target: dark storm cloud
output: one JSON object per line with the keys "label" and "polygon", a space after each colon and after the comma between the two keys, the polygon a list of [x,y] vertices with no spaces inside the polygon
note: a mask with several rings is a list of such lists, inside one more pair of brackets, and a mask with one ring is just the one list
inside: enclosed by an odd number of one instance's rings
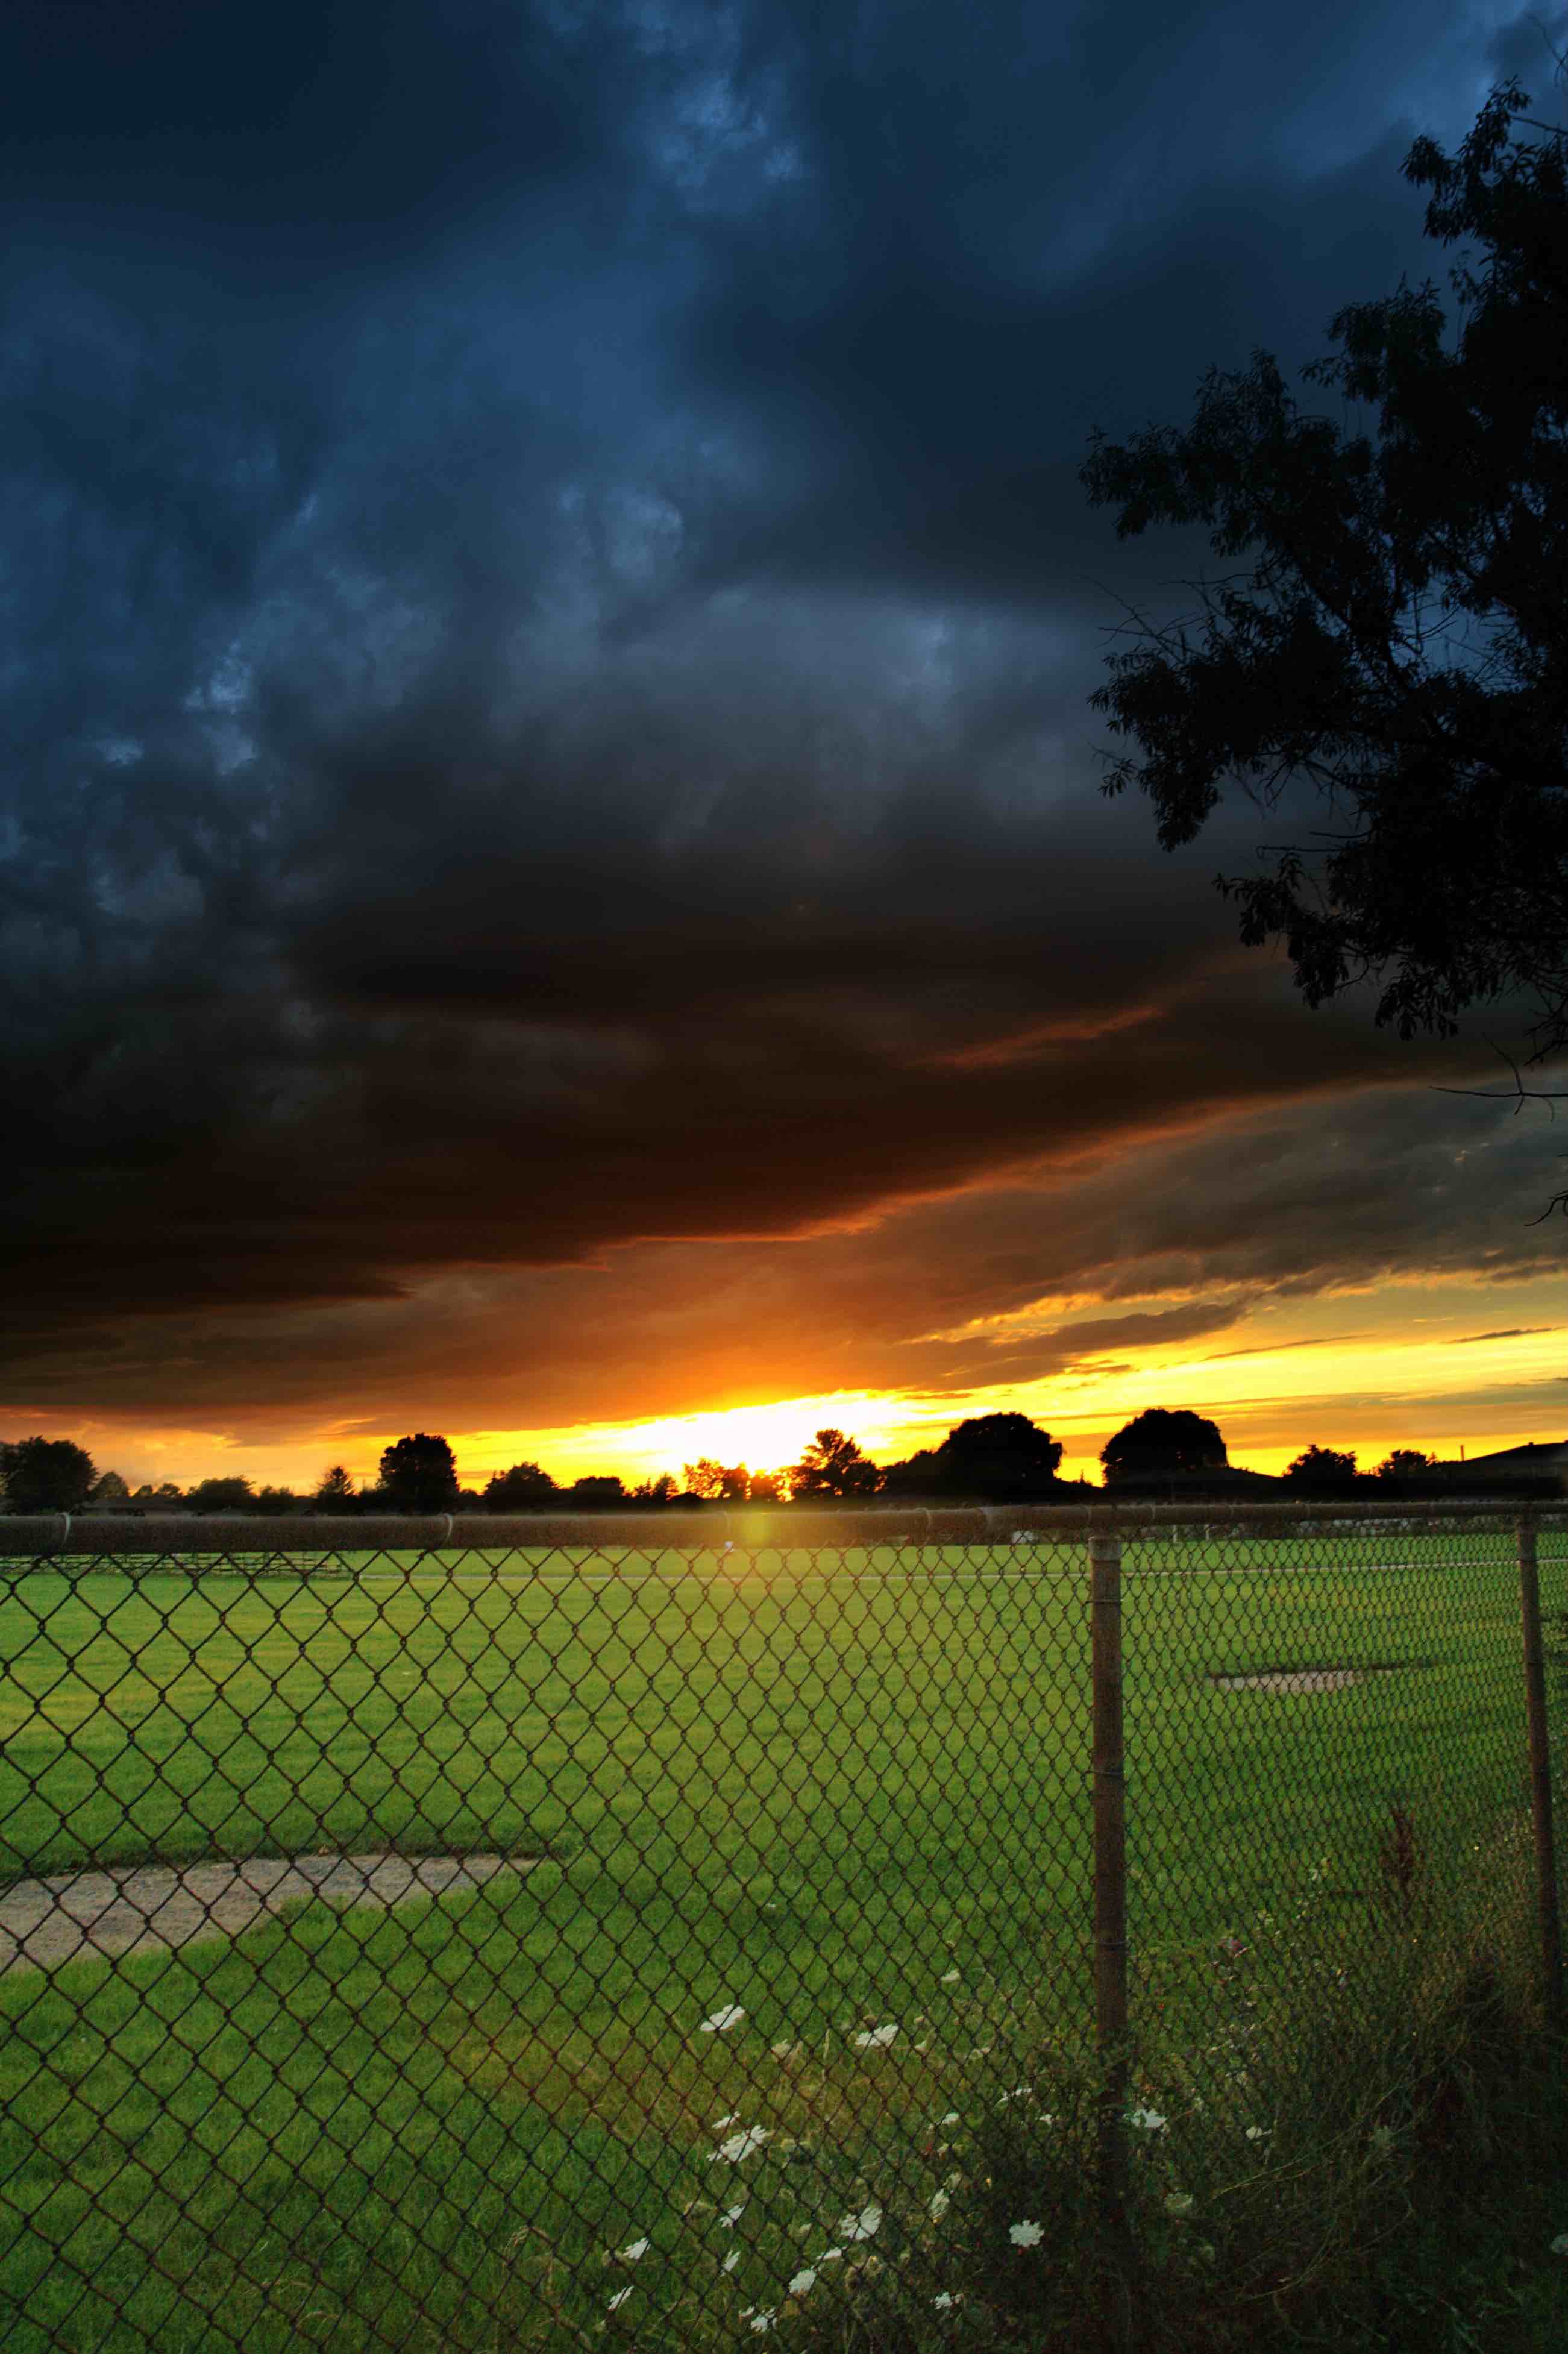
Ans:
{"label": "dark storm cloud", "polygon": [[1560,1165],[1551,1126],[1526,1127],[1501,1108],[1404,1087],[1231,1118],[1184,1140],[1090,1150],[1068,1164],[867,1217],[853,1227],[798,1238],[682,1239],[609,1247],[590,1266],[434,1274],[411,1284],[407,1299],[301,1306],[285,1317],[232,1306],[115,1320],[81,1314],[37,1336],[29,1352],[29,1398],[42,1412],[69,1405],[132,1419],[151,1409],[261,1430],[442,1416],[451,1428],[501,1428],[658,1416],[829,1390],[893,1390],[957,1415],[968,1392],[1049,1378],[1061,1412],[1080,1373],[1104,1374],[1108,1352],[1193,1341],[1234,1325],[1251,1307],[1351,1294],[1341,1344],[1362,1332],[1353,1296],[1436,1278],[1506,1285],[1556,1273],[1562,1246],[1550,1226],[1531,1224]]}
{"label": "dark storm cloud", "polygon": [[[1177,861],[1152,853],[1144,811],[1098,800],[1089,693],[1115,602],[1182,569],[1179,546],[1118,548],[1075,480],[1086,428],[1182,412],[1200,367],[1271,341],[1293,365],[1337,304],[1434,266],[1396,164],[1414,128],[1458,136],[1496,60],[1463,13],[1355,9],[1265,28],[1250,8],[1075,20],[1033,7],[905,11],[464,5],[14,9],[0,30],[6,347],[0,376],[8,811],[0,863],[8,1098],[26,1112],[7,1179],[9,1354],[23,1395],[210,1399],[221,1317],[290,1307],[245,1357],[249,1398],[320,1396],[400,1308],[433,1369],[490,1327],[461,1268],[588,1267],[633,1246],[725,1253],[729,1281],[768,1266],[775,1331],[804,1246],[776,1238],[836,1228],[842,1296],[794,1352],[814,1383],[1032,1378],[1090,1345],[1052,1328],[1005,1346],[935,1337],[867,1224],[882,1209],[1170,1140],[1260,1106],[1478,1066],[1474,1049],[1407,1055],[1352,1008],[1308,1020],[1266,961],[1238,956],[1207,877],[1248,855],[1259,822],[1243,811]],[[1312,1224],[1295,1128],[1249,1195],[1222,1152],[1155,1210],[1116,1181],[1112,1225],[1079,1233],[1077,1282],[1132,1300],[1200,1265],[1210,1280],[1313,1287],[1380,1248],[1380,1210],[1358,1174],[1334,1235]],[[1012,1223],[1025,1260],[1037,1194],[967,1199],[973,1247],[929,1213],[955,1266],[945,1330],[1066,1286],[1074,1250],[1038,1253],[1033,1292],[1001,1268]],[[615,1385],[609,1352],[563,1334],[587,1277],[520,1276],[566,1394]],[[668,1341],[716,1379],[757,1380],[709,1330],[676,1318]],[[1364,1168],[1387,1177],[1393,1114],[1359,1137]]]}

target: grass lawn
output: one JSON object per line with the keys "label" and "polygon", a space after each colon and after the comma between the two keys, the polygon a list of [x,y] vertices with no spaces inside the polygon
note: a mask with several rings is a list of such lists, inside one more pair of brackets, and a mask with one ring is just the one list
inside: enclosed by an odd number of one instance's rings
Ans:
{"label": "grass lawn", "polygon": [[[942,2179],[935,2120],[976,2115],[1057,2026],[1084,2019],[1089,1890],[1089,1628],[1078,1549],[805,1556],[506,1556],[454,1569],[352,1555],[312,1574],[170,1568],[13,1575],[0,1590],[0,1882],[84,1865],[377,1849],[542,1858],[524,1872],[381,1914],[307,1903],[232,1941],[0,1977],[0,2308],[10,2349],[477,2348],[545,2343],[556,2301],[600,2315],[624,2282],[649,2346],[657,2306],[727,2315],[763,2296],[794,2219],[834,2220]],[[1184,1954],[1308,1895],[1329,1942],[1378,1898],[1393,1806],[1407,1809],[1425,1874],[1463,1886],[1526,1790],[1517,1592],[1510,1536],[1361,1532],[1267,1543],[1128,1544],[1125,1592],[1129,1908],[1136,1952]],[[1221,1690],[1212,1676],[1346,1666],[1393,1670],[1334,1690]],[[747,2210],[693,2274],[683,2209],[732,2193]],[[1562,1532],[1542,1542],[1546,1606],[1568,1602]],[[716,2145],[755,2124],[775,2137],[754,2155],[715,2162]],[[1177,1965],[1171,1999],[1209,2000],[1208,1980]],[[635,2273],[601,2256],[646,2235]],[[730,2005],[745,2019],[705,2035],[700,2022]]]}

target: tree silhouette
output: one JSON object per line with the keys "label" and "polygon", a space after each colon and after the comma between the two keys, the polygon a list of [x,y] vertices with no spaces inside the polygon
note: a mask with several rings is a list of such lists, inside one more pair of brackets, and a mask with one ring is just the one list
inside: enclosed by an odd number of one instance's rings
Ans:
{"label": "tree silhouette", "polygon": [[1227,1450],[1217,1424],[1190,1409],[1145,1409],[1113,1435],[1100,1453],[1107,1486],[1123,1485],[1137,1480],[1172,1479],[1228,1467]]}
{"label": "tree silhouette", "polygon": [[618,1475],[584,1475],[574,1481],[567,1494],[569,1502],[576,1509],[596,1510],[611,1509],[626,1500],[624,1486]]}
{"label": "tree silhouette", "polygon": [[186,1500],[195,1511],[212,1512],[250,1509],[255,1500],[250,1480],[243,1475],[210,1476],[189,1490]]}
{"label": "tree silhouette", "polygon": [[86,1503],[98,1474],[90,1453],[72,1441],[37,1436],[0,1446],[0,1468],[7,1500],[14,1512],[77,1511]]}
{"label": "tree silhouette", "polygon": [[1394,1448],[1376,1468],[1374,1476],[1380,1479],[1400,1479],[1416,1477],[1435,1468],[1436,1458],[1415,1448]]}
{"label": "tree silhouette", "polygon": [[882,1483],[879,1469],[863,1454],[856,1441],[834,1427],[820,1429],[804,1449],[801,1460],[789,1470],[792,1500],[796,1501],[839,1498],[863,1498],[874,1493]]}
{"label": "tree silhouette", "polygon": [[883,1490],[885,1494],[919,1498],[934,1495],[942,1491],[942,1479],[937,1464],[937,1450],[926,1448],[888,1465],[884,1473]]}
{"label": "tree silhouette", "polygon": [[352,1477],[343,1465],[334,1465],[323,1474],[312,1500],[316,1509],[325,1512],[348,1513],[357,1509],[358,1503]]}
{"label": "tree silhouette", "polygon": [[1357,1457],[1354,1450],[1340,1450],[1312,1444],[1291,1462],[1283,1475],[1285,1480],[1298,1487],[1340,1492],[1353,1488],[1357,1472]]}
{"label": "tree silhouette", "polygon": [[938,1486],[943,1490],[1003,1500],[1049,1494],[1054,1487],[1063,1445],[1021,1413],[995,1413],[965,1420],[951,1429],[929,1458]]}
{"label": "tree silhouette", "polygon": [[524,1462],[514,1465],[505,1471],[492,1474],[485,1486],[482,1500],[485,1509],[493,1512],[515,1512],[546,1508],[560,1496],[555,1479],[535,1462]]}
{"label": "tree silhouette", "polygon": [[403,1437],[384,1451],[380,1460],[380,1485],[387,1503],[392,1511],[429,1513],[451,1511],[459,1500],[459,1486],[452,1450],[444,1437],[419,1433]]}
{"label": "tree silhouette", "polygon": [[707,1500],[715,1499],[722,1493],[725,1468],[713,1459],[705,1458],[683,1466],[683,1491]]}
{"label": "tree silhouette", "polygon": [[99,1505],[128,1500],[130,1492],[126,1479],[117,1471],[110,1468],[98,1476],[90,1492],[88,1500],[92,1504]]}
{"label": "tree silhouette", "polygon": [[[1117,506],[1118,538],[1157,524],[1203,525],[1224,563],[1251,552],[1255,568],[1202,587],[1201,614],[1157,630],[1133,616],[1137,649],[1107,658],[1111,679],[1090,700],[1143,754],[1116,760],[1104,790],[1137,783],[1152,801],[1167,850],[1195,837],[1232,779],[1265,807],[1298,781],[1331,801],[1332,831],[1274,850],[1272,871],[1219,884],[1238,905],[1244,942],[1284,941],[1306,1001],[1315,1006],[1369,970],[1384,979],[1375,1019],[1448,1034],[1463,1007],[1517,988],[1535,1000],[1535,1060],[1568,1042],[1568,792],[1564,791],[1564,711],[1568,705],[1568,172],[1563,131],[1528,122],[1529,96],[1512,80],[1495,88],[1454,159],[1425,137],[1409,148],[1404,175],[1431,190],[1425,233],[1446,245],[1466,238],[1485,266],[1449,273],[1461,310],[1455,348],[1444,347],[1444,308],[1432,283],[1341,309],[1328,330],[1340,349],[1304,375],[1376,411],[1371,436],[1298,410],[1271,355],[1258,350],[1245,373],[1207,372],[1191,429],[1150,428],[1123,445],[1097,435],[1080,474],[1093,504]],[[1515,139],[1517,122],[1546,135]]]}

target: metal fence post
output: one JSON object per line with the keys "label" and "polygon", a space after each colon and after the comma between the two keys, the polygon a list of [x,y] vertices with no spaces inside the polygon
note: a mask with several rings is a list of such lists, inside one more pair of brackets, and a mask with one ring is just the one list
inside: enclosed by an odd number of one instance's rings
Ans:
{"label": "metal fence post", "polygon": [[1552,1776],[1540,1603],[1535,1515],[1525,1511],[1518,1522],[1518,1547],[1523,1641],[1523,1654],[1543,1992],[1548,2028],[1560,2034],[1563,2026],[1563,1967],[1553,1827]]}
{"label": "metal fence post", "polygon": [[1089,1539],[1092,1649],[1093,1827],[1095,1861],[1095,1994],[1097,2049],[1102,2073],[1097,2130],[1097,2186],[1101,2225],[1105,2322],[1108,2344],[1118,2349],[1130,2345],[1128,2125],[1127,2104],[1129,2079],[1121,1592],[1122,1544],[1118,1534],[1094,1532]]}

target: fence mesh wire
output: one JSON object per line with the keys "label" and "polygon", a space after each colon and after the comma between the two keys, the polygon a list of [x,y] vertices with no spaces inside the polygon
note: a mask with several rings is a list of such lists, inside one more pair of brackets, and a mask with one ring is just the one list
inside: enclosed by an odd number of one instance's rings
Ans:
{"label": "fence mesh wire", "polygon": [[[1094,2022],[1090,1626],[1085,1538],[1036,1512],[981,1541],[590,1543],[406,1550],[360,1544],[351,1522],[329,1548],[39,1555],[0,1565],[0,2311],[9,2349],[49,2350],[701,2347],[810,2336],[832,2311],[916,2298],[927,2332],[973,2325],[990,2276],[1024,2277],[1047,2224],[1027,2171],[1042,2134],[1075,2132],[1070,2063],[1091,2050]],[[1363,2100],[1367,2022],[1414,2002],[1446,1956],[1487,1948],[1528,1973],[1537,1950],[1516,1539],[1503,1518],[1398,1524],[1348,1513],[1342,1524],[1129,1526],[1122,1568],[1134,2165],[1172,2214],[1192,2137],[1224,2135],[1266,2165],[1299,2136],[1302,2039],[1343,2051],[1346,2116]],[[1563,1522],[1546,1515],[1540,1545],[1548,1637],[1568,1622]]]}

